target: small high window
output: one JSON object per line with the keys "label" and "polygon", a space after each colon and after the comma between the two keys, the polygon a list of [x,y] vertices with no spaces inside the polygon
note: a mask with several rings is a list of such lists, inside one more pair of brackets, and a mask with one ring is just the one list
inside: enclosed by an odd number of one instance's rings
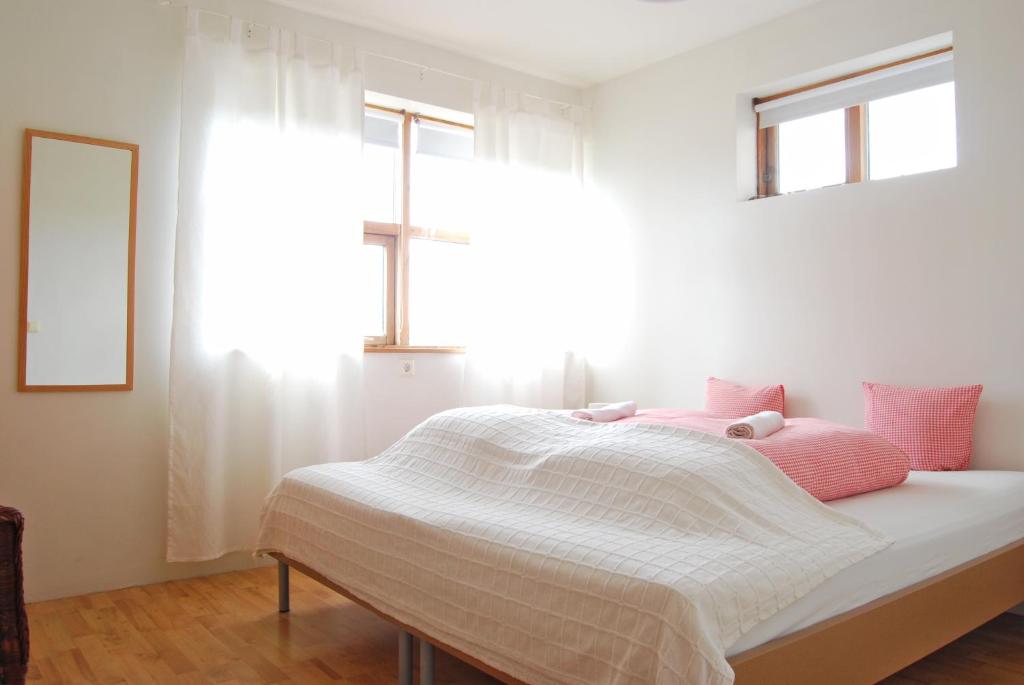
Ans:
{"label": "small high window", "polygon": [[867,108],[869,179],[881,179],[953,167],[957,166],[955,95],[955,84],[951,81],[933,86],[871,101]]}
{"label": "small high window", "polygon": [[758,197],[763,197],[840,184],[895,177],[957,166],[955,96],[952,47],[943,49],[754,100],[758,129]]}

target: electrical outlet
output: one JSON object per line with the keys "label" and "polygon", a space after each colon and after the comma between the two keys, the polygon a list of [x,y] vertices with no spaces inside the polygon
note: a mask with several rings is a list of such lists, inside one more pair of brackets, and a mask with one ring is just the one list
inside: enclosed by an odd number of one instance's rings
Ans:
{"label": "electrical outlet", "polygon": [[415,360],[400,360],[400,375],[404,377],[411,377],[415,376]]}

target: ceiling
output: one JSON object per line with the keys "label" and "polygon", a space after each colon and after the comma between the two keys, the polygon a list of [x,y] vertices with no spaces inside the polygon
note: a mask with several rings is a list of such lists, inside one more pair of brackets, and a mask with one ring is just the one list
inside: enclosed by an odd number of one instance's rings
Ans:
{"label": "ceiling", "polygon": [[280,4],[398,35],[578,87],[589,86],[735,33],[811,4],[818,0],[678,0],[674,2],[630,0],[275,0]]}

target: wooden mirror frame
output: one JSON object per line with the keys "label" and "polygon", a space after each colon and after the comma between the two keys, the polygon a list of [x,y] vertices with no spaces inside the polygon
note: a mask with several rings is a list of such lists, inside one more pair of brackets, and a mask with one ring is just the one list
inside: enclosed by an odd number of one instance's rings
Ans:
{"label": "wooden mirror frame", "polygon": [[[133,390],[134,359],[135,257],[139,148],[136,144],[27,128],[24,133],[23,155],[21,231],[18,369],[18,392],[125,391]],[[131,154],[127,274],[127,307],[125,382],[118,384],[75,385],[30,385],[27,381],[29,253],[32,155],[32,142],[35,137],[128,150]]]}

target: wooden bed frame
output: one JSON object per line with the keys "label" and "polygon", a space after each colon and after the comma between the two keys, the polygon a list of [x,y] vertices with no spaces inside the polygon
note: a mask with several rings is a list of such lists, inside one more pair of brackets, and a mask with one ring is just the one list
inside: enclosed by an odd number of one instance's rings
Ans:
{"label": "wooden bed frame", "polygon": [[[1023,539],[933,577],[822,622],[728,658],[736,674],[736,685],[859,685],[876,683],[1024,601],[1024,543]],[[398,626],[403,632],[421,639],[422,656],[432,660],[432,644],[509,685],[528,685],[408,625],[401,623],[310,568],[279,553],[270,553],[279,563],[280,611],[288,611],[288,567],[298,570]],[[403,682],[411,682],[411,640],[400,642],[401,662],[409,673]],[[432,675],[421,676],[421,682],[432,682]]]}

